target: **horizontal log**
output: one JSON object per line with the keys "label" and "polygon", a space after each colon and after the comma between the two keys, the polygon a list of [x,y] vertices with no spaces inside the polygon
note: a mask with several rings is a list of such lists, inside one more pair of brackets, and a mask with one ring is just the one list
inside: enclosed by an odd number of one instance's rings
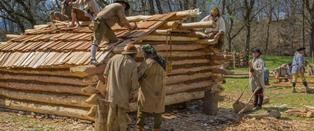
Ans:
{"label": "horizontal log", "polygon": [[7,98],[21,100],[25,100],[29,101],[45,103],[49,105],[49,104],[60,105],[70,106],[77,107],[88,108],[92,106],[84,102],[88,97],[86,96],[75,95],[69,94],[63,94],[49,93],[37,92],[33,92],[27,91],[29,92],[14,90],[10,90],[2,88],[0,88],[0,96],[3,96]]}
{"label": "horizontal log", "polygon": [[196,37],[179,36],[175,36],[159,35],[147,35],[149,36],[145,36],[142,40],[143,41],[166,41],[164,42],[169,41],[169,42],[174,41],[179,41],[186,42],[193,41],[197,41],[200,39]]}
{"label": "horizontal log", "polygon": [[89,79],[93,79],[89,77],[85,78],[69,77],[55,76],[37,75],[27,74],[9,73],[1,73],[0,81],[1,80],[16,80],[33,81],[49,83],[66,84],[71,85],[86,86],[90,84],[92,83],[88,83]]}
{"label": "horizontal log", "polygon": [[214,21],[207,21],[205,22],[197,22],[187,23],[183,23],[177,28],[182,29],[187,29],[202,28],[214,28],[216,25]]}
{"label": "horizontal log", "polygon": [[74,73],[70,72],[69,68],[60,70],[56,70],[48,69],[50,70],[33,69],[3,69],[4,68],[0,69],[0,74],[3,73],[15,73],[22,74],[37,75],[54,76],[71,77],[75,77],[82,78],[87,76],[83,76],[77,73]]}
{"label": "horizontal log", "polygon": [[204,73],[200,73],[189,75],[184,75],[168,76],[166,79],[166,84],[169,85],[175,84],[178,83],[183,83],[189,81],[200,79],[204,79],[208,78],[209,79],[211,75],[211,73],[210,72],[206,72]]}
{"label": "horizontal log", "polygon": [[16,38],[21,36],[22,35],[12,34],[6,34],[6,40],[8,40]]}
{"label": "horizontal log", "polygon": [[173,69],[170,73],[166,74],[169,76],[174,75],[187,74],[191,74],[198,73],[211,70],[212,68],[205,65],[206,66],[198,66],[186,68],[178,68],[180,67]]}
{"label": "horizontal log", "polygon": [[180,93],[190,91],[188,90],[193,90],[198,89],[207,88],[211,87],[214,83],[208,80],[204,80],[206,81],[200,81],[192,83],[187,84],[181,83],[173,85],[166,86],[166,93],[167,95]]}
{"label": "horizontal log", "polygon": [[87,120],[94,120],[92,119],[86,116],[86,115],[88,111],[83,109],[77,108],[68,107],[57,105],[48,105],[40,103],[35,103],[26,101],[22,101],[9,99],[0,99],[0,105],[6,108],[18,110],[33,112],[41,113],[46,114],[50,114],[62,116],[77,118]]}
{"label": "horizontal log", "polygon": [[[179,20],[183,18],[194,17],[198,16],[200,13],[199,9],[195,9],[191,10],[187,10],[176,12],[175,16],[169,19],[174,20]],[[135,16],[131,16],[127,17],[127,20],[130,22],[145,21],[152,17],[152,15],[139,15]]]}
{"label": "horizontal log", "polygon": [[202,59],[193,59],[179,60],[173,61],[171,62],[172,66],[175,66],[188,65],[192,64],[197,65],[207,64],[211,62],[209,59],[204,58]]}
{"label": "horizontal log", "polygon": [[218,42],[218,40],[214,39],[203,39],[196,41],[196,42],[200,44],[211,45],[216,45]]}
{"label": "horizontal log", "polygon": [[19,90],[34,91],[50,92],[55,93],[64,93],[82,95],[88,95],[81,92],[81,88],[84,88],[82,87],[67,85],[49,84],[39,83],[16,81],[0,81],[0,87],[2,88]]}
{"label": "horizontal log", "polygon": [[97,66],[97,67],[93,65],[79,66],[74,67],[70,68],[70,71],[74,73],[78,73],[82,75],[83,76],[89,76],[98,74],[102,74],[104,72],[106,65],[107,64],[102,64],[104,65]]}
{"label": "horizontal log", "polygon": [[170,29],[168,28],[173,29],[174,29],[181,25],[181,22],[177,21],[171,21],[167,22],[161,26],[157,28],[160,29]]}

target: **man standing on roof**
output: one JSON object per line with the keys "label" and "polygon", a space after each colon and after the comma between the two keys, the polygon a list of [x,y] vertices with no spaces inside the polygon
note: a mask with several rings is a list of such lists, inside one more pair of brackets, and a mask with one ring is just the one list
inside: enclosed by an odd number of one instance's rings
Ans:
{"label": "man standing on roof", "polygon": [[108,5],[98,13],[95,19],[94,24],[94,31],[93,42],[91,46],[91,64],[97,65],[98,63],[96,59],[96,54],[98,47],[99,43],[104,39],[107,44],[112,43],[118,42],[118,40],[111,28],[114,24],[118,23],[120,26],[128,28],[129,30],[133,30],[137,28],[137,26],[135,25],[131,25],[127,20],[125,15],[125,11],[127,11],[130,7],[129,3],[127,2],[121,1],[117,1],[112,4]]}
{"label": "man standing on roof", "polygon": [[214,21],[216,23],[216,27],[214,28],[206,28],[205,31],[205,37],[212,39],[214,39],[218,40],[218,44],[215,46],[220,49],[223,47],[224,41],[224,34],[226,31],[225,22],[219,11],[218,7],[213,7],[210,12],[210,15],[207,16],[200,21]]}
{"label": "man standing on roof", "polygon": [[123,54],[118,54],[114,56],[109,60],[104,73],[104,77],[99,79],[105,83],[106,83],[108,95],[107,100],[110,104],[109,105],[109,110],[107,120],[107,131],[126,131],[129,123],[130,123],[130,119],[128,115],[130,98],[133,96],[129,94],[134,92],[139,88],[138,77],[137,63],[136,63],[135,59],[137,52],[137,48],[132,44],[128,44],[124,49]]}
{"label": "man standing on roof", "polygon": [[295,88],[298,77],[300,77],[302,80],[303,84],[305,87],[305,92],[308,93],[309,93],[309,90],[307,82],[304,75],[305,71],[305,62],[304,58],[305,48],[299,48],[295,53],[294,58],[293,56],[292,67],[291,73],[292,75],[292,88],[293,88],[292,92],[295,93],[296,93],[296,88]]}
{"label": "man standing on roof", "polygon": [[73,8],[71,13],[72,21],[70,27],[74,27],[74,26],[78,27],[79,25],[79,21],[90,21],[94,20],[99,11],[101,10],[99,6],[95,0],[75,0],[77,1],[73,2],[72,3]]}
{"label": "man standing on roof", "polygon": [[142,47],[142,49],[144,53],[144,57],[145,61],[139,66],[139,77],[140,87],[138,99],[138,103],[137,124],[137,130],[139,131],[143,131],[144,124],[145,120],[144,119],[149,116],[153,116],[154,118],[154,131],[160,131],[161,124],[162,120],[161,113],[165,112],[165,94],[166,94],[164,86],[164,75],[166,67],[166,63],[164,59],[158,55],[156,51],[151,45],[147,44]]}

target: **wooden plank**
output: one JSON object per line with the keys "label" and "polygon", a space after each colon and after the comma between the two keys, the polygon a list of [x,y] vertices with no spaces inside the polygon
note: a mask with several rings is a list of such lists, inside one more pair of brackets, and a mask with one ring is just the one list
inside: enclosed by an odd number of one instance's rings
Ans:
{"label": "wooden plank", "polygon": [[50,105],[39,103],[35,103],[26,101],[22,101],[9,99],[0,99],[1,102],[0,103],[3,107],[11,109],[20,110],[26,111],[35,112],[46,114],[52,114],[62,116],[70,117],[88,120],[93,120],[93,119],[86,117],[86,115],[88,111],[84,109],[78,108],[69,107],[57,105]]}
{"label": "wooden plank", "polygon": [[206,80],[204,81],[199,81],[192,83],[184,84],[186,83],[179,83],[174,85],[170,85],[166,86],[166,94],[168,95],[180,93],[184,92],[188,92],[190,90],[201,89],[205,89],[203,90],[210,88],[214,83],[212,81]]}
{"label": "wooden plank", "polygon": [[85,93],[81,92],[81,88],[85,88],[84,87],[74,86],[69,85],[53,84],[47,84],[49,85],[42,83],[36,83],[17,81],[2,81],[1,79],[0,83],[0,87],[3,88],[19,90],[32,91],[53,92],[51,93],[65,93],[81,95],[89,95],[87,94],[83,94]]}
{"label": "wooden plank", "polygon": [[57,105],[62,105],[74,107],[86,108],[90,108],[92,106],[84,102],[88,97],[86,96],[75,95],[69,94],[58,94],[54,93],[34,92],[27,92],[15,90],[10,90],[2,88],[0,88],[0,96],[3,96],[7,98],[19,100],[24,100],[28,101],[44,103],[48,105],[50,104]]}
{"label": "wooden plank", "polygon": [[211,77],[211,73],[210,72],[206,72],[204,73],[200,73],[189,75],[182,75],[170,76],[166,77],[166,84],[169,85],[180,83],[187,83],[185,82],[201,79],[207,79],[205,78],[209,79]]}

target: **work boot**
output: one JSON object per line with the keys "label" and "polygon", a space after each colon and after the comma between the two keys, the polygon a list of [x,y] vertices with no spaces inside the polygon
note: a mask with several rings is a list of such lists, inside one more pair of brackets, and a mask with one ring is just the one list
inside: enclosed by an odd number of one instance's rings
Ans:
{"label": "work boot", "polygon": [[296,93],[296,89],[295,86],[296,88],[296,83],[294,82],[292,82],[292,93]]}
{"label": "work boot", "polygon": [[99,65],[99,63],[96,59],[92,58],[90,62],[90,64],[95,65],[95,66]]}
{"label": "work boot", "polygon": [[137,126],[136,127],[136,131],[143,131],[143,127]]}
{"label": "work boot", "polygon": [[308,93],[309,93],[309,90],[307,82],[303,82],[303,84],[305,87],[305,92]]}

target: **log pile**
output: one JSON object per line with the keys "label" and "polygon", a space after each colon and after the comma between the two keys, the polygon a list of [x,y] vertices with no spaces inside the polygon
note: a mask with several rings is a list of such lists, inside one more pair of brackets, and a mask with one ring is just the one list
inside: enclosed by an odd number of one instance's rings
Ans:
{"label": "log pile", "polygon": [[305,106],[305,108],[303,109],[290,109],[284,112],[286,113],[286,114],[299,117],[305,117],[310,118],[314,117],[314,107],[309,106]]}
{"label": "log pile", "polygon": [[[77,29],[68,28],[66,23],[54,23],[52,24],[35,26],[37,29],[29,30],[25,34],[12,39],[4,44],[0,46],[0,97],[0,105],[8,108],[49,114],[53,114],[90,120],[95,119],[87,116],[87,112],[94,106],[85,102],[89,98],[91,94],[84,92],[83,89],[95,87],[98,81],[97,75],[101,74],[105,68],[106,64],[96,67],[89,65],[90,56],[89,49],[92,32],[89,28],[84,26]],[[211,22],[206,22],[184,23],[182,21],[190,17],[198,15],[196,10],[149,16],[140,16],[128,17],[129,20],[137,23],[139,29],[131,32],[124,28],[115,25],[113,28],[118,38],[125,39],[109,53],[105,48],[101,48],[97,53],[97,57],[98,61],[104,61],[112,56],[121,52],[124,46],[129,43],[133,43],[139,46],[149,43],[157,49],[159,54],[168,60],[168,67],[166,79],[166,105],[170,105],[185,102],[196,99],[202,99],[205,95],[205,91],[218,92],[222,92],[222,87],[220,84],[226,71],[220,68],[222,64],[225,64],[225,57],[220,50],[215,48],[216,41],[204,38],[193,31],[193,29],[216,26]],[[136,104],[134,101],[130,106],[132,111],[136,111]],[[137,57],[138,64],[144,59],[143,58],[140,53]],[[107,47],[103,43],[99,47]]]}

